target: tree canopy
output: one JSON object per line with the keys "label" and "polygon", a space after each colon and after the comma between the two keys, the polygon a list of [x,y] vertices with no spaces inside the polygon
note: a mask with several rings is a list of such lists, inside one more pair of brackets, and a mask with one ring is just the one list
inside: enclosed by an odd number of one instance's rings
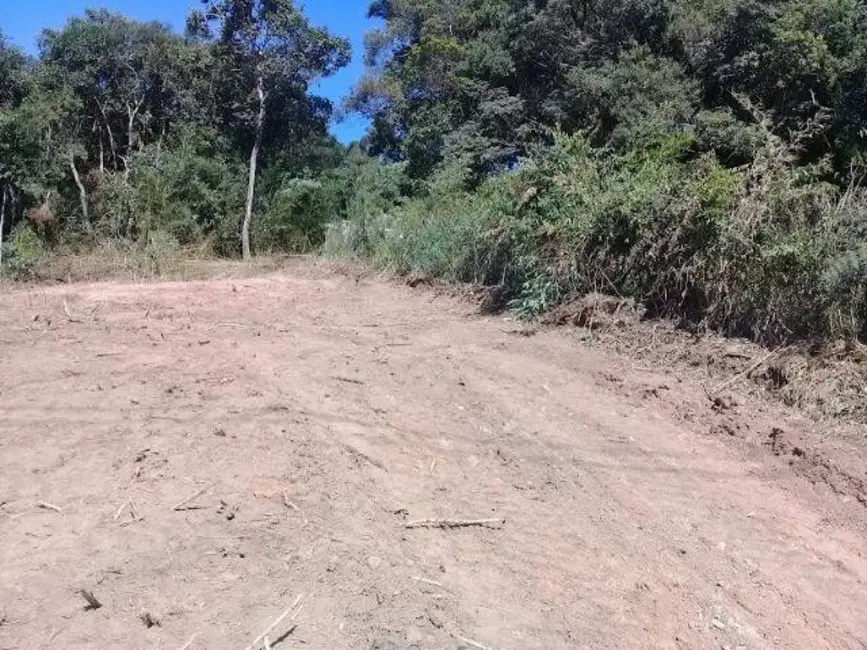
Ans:
{"label": "tree canopy", "polygon": [[[242,223],[249,228],[253,209],[268,210],[268,197],[255,198],[256,176],[248,172],[251,198],[246,220],[242,220],[244,164],[256,139],[261,146],[266,177],[302,171],[294,163],[304,160],[315,173],[320,162],[310,151],[341,151],[326,129],[334,109],[329,102],[312,94],[311,84],[348,63],[349,42],[311,24],[292,0],[203,2],[203,10],[190,13],[188,34],[180,35],[158,22],[140,22],[102,8],[71,18],[61,29],[42,31],[38,56],[31,60],[0,38],[0,181],[5,202],[5,233],[38,209],[50,231],[63,231],[66,238],[111,236],[147,240],[152,230],[167,231],[182,243],[212,235],[217,250],[229,252],[239,243]],[[256,119],[261,104],[264,116],[260,124]],[[169,176],[181,172],[188,175],[182,179]]]}
{"label": "tree canopy", "polygon": [[487,171],[550,143],[553,130],[589,132],[595,143],[630,146],[655,134],[694,131],[701,136],[698,145],[734,162],[743,163],[747,153],[731,145],[748,142],[750,129],[760,120],[752,107],[773,116],[775,132],[788,141],[798,137],[805,161],[831,155],[840,171],[864,150],[867,11],[859,0],[725,0],[721,2],[657,0],[490,0],[376,0],[369,13],[384,24],[367,38],[368,75],[357,87],[351,104],[371,117],[375,126],[369,140],[372,150],[395,160],[407,160],[414,173],[424,176],[443,160],[460,156],[477,169]]}

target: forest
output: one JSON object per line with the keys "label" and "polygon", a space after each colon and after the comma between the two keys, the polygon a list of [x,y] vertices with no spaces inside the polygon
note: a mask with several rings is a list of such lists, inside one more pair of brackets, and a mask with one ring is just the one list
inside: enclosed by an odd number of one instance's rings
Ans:
{"label": "forest", "polygon": [[[867,7],[859,0],[375,0],[368,9],[375,28],[366,36],[366,74],[341,106],[315,96],[316,83],[350,62],[349,41],[311,23],[294,0],[207,0],[189,16],[185,33],[96,9],[41,34],[37,56],[29,57],[0,36],[0,265],[11,277],[34,277],[43,259],[111,247],[158,258],[168,251],[225,258],[314,251],[361,258],[390,272],[497,288],[502,306],[529,320],[592,290],[634,299],[654,315],[771,344],[867,338]],[[361,142],[341,146],[328,131],[330,121],[348,112],[364,115],[372,126]]]}

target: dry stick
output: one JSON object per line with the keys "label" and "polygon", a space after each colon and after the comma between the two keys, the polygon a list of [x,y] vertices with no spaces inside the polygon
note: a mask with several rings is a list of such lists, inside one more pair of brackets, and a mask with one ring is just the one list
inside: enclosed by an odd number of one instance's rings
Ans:
{"label": "dry stick", "polygon": [[506,523],[506,519],[458,520],[429,519],[425,520],[420,520],[406,523],[404,527],[408,529],[423,528],[441,528],[445,529],[471,527],[492,527],[501,526]]}
{"label": "dry stick", "polygon": [[271,646],[268,638],[267,635],[264,639],[264,650],[271,650]]}
{"label": "dry stick", "polygon": [[179,649],[182,650],[188,650],[191,646],[198,636],[198,632],[192,635],[192,637]]}
{"label": "dry stick", "polygon": [[425,578],[424,577],[414,576],[412,580],[422,583],[434,586],[441,588],[446,588],[442,584],[436,581]]}
{"label": "dry stick", "polygon": [[353,384],[358,385],[364,385],[364,382],[359,380],[345,377],[336,376],[332,378],[340,382]]}
{"label": "dry stick", "polygon": [[774,350],[754,364],[750,368],[727,381],[709,393],[710,397],[733,385],[744,378],[749,377],[752,373],[778,353],[778,351]]}
{"label": "dry stick", "polygon": [[116,512],[113,518],[116,522],[119,518],[128,504],[125,501],[119,508]]}
{"label": "dry stick", "polygon": [[79,593],[82,597],[88,604],[86,609],[91,610],[95,610],[100,608],[104,605],[94,596],[92,592],[85,590],[79,590],[78,594]]}
{"label": "dry stick", "polygon": [[142,518],[134,519],[129,520],[120,524],[120,527],[123,528],[130,526],[139,522],[145,521],[144,520],[143,516]]}
{"label": "dry stick", "polygon": [[42,509],[49,510],[62,514],[62,509],[59,507],[50,503],[44,501],[40,501],[37,503],[37,507]]}
{"label": "dry stick", "polygon": [[131,514],[134,520],[140,521],[144,519],[139,513],[135,504],[131,499],[129,503]]}
{"label": "dry stick", "polygon": [[66,315],[69,323],[80,323],[81,321],[74,318],[71,314],[68,303],[64,298],[63,304],[63,308]]}
{"label": "dry stick", "polygon": [[295,609],[302,599],[303,595],[299,595],[291,606],[279,617],[244,650],[254,650],[263,639]]}
{"label": "dry stick", "polygon": [[173,507],[173,511],[178,511],[182,509],[193,501],[200,497],[213,488],[215,484],[212,483],[207,486],[199,491],[195,494]]}
{"label": "dry stick", "polygon": [[454,633],[454,637],[459,641],[465,644],[480,650],[491,650],[491,648],[473,640]]}
{"label": "dry stick", "polygon": [[305,513],[293,502],[289,499],[287,493],[284,491],[282,494],[283,502],[286,507],[291,509],[299,513],[303,517],[305,524],[309,523]]}

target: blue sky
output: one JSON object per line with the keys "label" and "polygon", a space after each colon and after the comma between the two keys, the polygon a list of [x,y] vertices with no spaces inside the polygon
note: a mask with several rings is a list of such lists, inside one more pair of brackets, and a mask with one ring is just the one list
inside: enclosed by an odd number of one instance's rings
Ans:
{"label": "blue sky", "polygon": [[[183,30],[186,16],[190,8],[201,5],[195,0],[0,0],[0,28],[12,41],[31,53],[36,52],[36,38],[44,27],[60,28],[70,16],[82,13],[87,7],[104,7],[141,20],[158,20],[169,24],[179,31]],[[363,72],[363,36],[372,26],[366,17],[369,0],[302,0],[298,4],[304,6],[313,24],[326,26],[334,33],[350,38],[353,46],[353,63],[333,77],[323,81],[317,91],[337,104],[342,100]],[[332,124],[332,131],[343,143],[358,139],[365,133],[367,125],[362,119],[349,117],[344,122]]]}

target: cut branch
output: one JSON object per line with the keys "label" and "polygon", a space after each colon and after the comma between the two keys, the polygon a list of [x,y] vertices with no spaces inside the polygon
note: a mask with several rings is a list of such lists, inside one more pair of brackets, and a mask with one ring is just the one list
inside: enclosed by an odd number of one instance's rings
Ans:
{"label": "cut branch", "polygon": [[174,511],[178,511],[186,508],[189,504],[203,495],[214,487],[214,484],[210,484],[204,488],[200,490],[196,493],[175,506],[173,508]]}
{"label": "cut branch", "polygon": [[497,528],[502,527],[506,523],[505,519],[489,519],[467,520],[431,519],[421,520],[406,523],[404,527],[408,529],[427,528],[456,529],[454,528],[478,527]]}
{"label": "cut branch", "polygon": [[302,598],[302,595],[299,595],[291,606],[288,608],[251,643],[245,650],[254,650],[271,632],[275,628],[291,613],[295,610]]}
{"label": "cut branch", "polygon": [[85,590],[79,590],[79,593],[82,597],[87,603],[85,610],[92,611],[100,608],[104,605],[96,598],[92,592]]}
{"label": "cut branch", "polygon": [[749,378],[756,370],[776,355],[778,351],[774,350],[762,358],[752,365],[745,371],[737,375],[719,386],[709,393],[709,397],[713,397],[722,391],[734,385],[741,380],[745,378]]}

